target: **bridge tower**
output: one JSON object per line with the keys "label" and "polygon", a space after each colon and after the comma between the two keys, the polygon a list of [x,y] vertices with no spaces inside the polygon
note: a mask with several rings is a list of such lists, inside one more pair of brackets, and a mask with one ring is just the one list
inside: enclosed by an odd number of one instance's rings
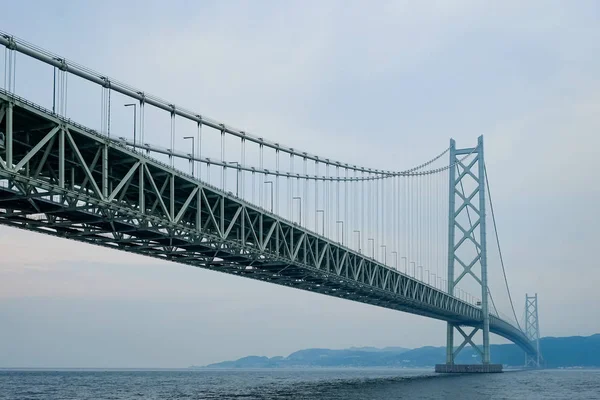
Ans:
{"label": "bridge tower", "polygon": [[540,337],[539,330],[538,307],[538,298],[537,293],[533,296],[526,294],[525,311],[525,333],[529,340],[535,345],[537,354],[534,357],[526,353],[525,366],[528,367],[540,368],[540,354],[539,341]]}
{"label": "bridge tower", "polygon": [[[468,367],[478,372],[494,372],[502,366],[490,365],[488,289],[485,210],[486,202],[483,136],[479,136],[477,147],[457,149],[454,139],[450,141],[449,200],[448,261],[448,283],[447,290],[450,295],[454,295],[454,288],[464,278],[470,275],[481,288],[481,301],[476,304],[481,306],[482,316],[481,327],[475,328],[469,333],[457,324],[450,322],[447,325],[446,372],[464,372],[462,368],[454,367],[455,358],[468,343],[480,354],[483,365],[479,368]],[[476,346],[472,338],[481,328],[483,336],[483,346]],[[454,349],[454,335],[455,329],[464,338],[458,348]]]}

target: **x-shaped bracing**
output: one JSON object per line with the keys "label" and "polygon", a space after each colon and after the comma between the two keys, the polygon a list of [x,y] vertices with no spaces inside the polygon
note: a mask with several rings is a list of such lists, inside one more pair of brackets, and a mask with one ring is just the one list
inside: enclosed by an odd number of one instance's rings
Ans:
{"label": "x-shaped bracing", "polygon": [[483,353],[479,347],[472,340],[474,336],[479,330],[479,328],[473,328],[470,334],[466,334],[464,330],[459,326],[453,326],[463,337],[463,341],[459,347],[453,352],[453,358],[455,358],[466,345],[469,344],[477,351],[479,355],[483,358]]}

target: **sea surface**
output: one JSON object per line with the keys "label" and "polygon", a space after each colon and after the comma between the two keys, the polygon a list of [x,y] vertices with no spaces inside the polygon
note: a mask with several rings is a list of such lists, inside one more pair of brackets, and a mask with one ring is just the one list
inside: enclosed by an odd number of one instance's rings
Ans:
{"label": "sea surface", "polygon": [[553,370],[517,371],[485,375],[437,375],[427,370],[383,369],[284,369],[254,370],[83,370],[42,371],[28,370],[0,370],[0,399],[16,399],[20,400],[37,399],[49,400],[84,399],[127,399],[242,399],[246,400],[291,399],[342,399],[346,400],[391,399],[600,399],[600,370]]}

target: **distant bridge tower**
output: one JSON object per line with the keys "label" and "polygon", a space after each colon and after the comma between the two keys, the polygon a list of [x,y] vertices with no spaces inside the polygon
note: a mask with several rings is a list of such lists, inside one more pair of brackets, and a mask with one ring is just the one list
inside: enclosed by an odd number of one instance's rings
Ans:
{"label": "distant bridge tower", "polygon": [[[469,343],[480,355],[486,371],[490,361],[489,330],[488,289],[486,238],[485,207],[486,203],[483,140],[483,136],[479,136],[477,147],[457,149],[453,139],[450,144],[449,200],[448,263],[448,293],[454,296],[454,287],[464,278],[469,275],[481,286],[481,298],[483,347],[476,346],[473,341],[474,334],[481,328],[475,328],[468,334],[458,325],[448,322],[447,331],[446,365],[454,365],[455,357]],[[454,346],[454,330],[458,331],[464,339],[461,344],[455,351]],[[460,267],[455,272],[455,266]]]}
{"label": "distant bridge tower", "polygon": [[525,366],[528,367],[540,368],[540,354],[539,341],[540,337],[539,330],[538,307],[538,299],[537,292],[533,297],[526,294],[525,311],[525,333],[529,340],[535,345],[537,354],[533,356],[526,353]]}

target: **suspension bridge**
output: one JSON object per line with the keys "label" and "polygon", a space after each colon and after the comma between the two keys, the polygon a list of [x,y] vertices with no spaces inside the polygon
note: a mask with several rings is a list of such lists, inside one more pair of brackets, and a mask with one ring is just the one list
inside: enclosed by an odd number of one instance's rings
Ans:
{"label": "suspension bridge", "polygon": [[[494,332],[523,348],[527,365],[540,367],[537,297],[526,297],[525,330],[516,315],[502,259],[485,166],[483,136],[470,147],[457,147],[455,142],[423,164],[401,171],[383,170],[340,162],[264,139],[138,90],[2,32],[0,42],[4,49],[4,85],[0,92],[0,224],[341,298],[446,321],[446,360],[435,368],[440,372],[497,372],[503,367],[490,363],[489,334]],[[489,262],[486,232],[491,221],[499,260],[491,267],[501,269],[512,312],[511,318],[497,311],[488,281]],[[76,81],[87,83],[98,100],[99,119],[95,130],[80,123],[69,109]],[[19,89],[35,80],[23,63],[38,63],[50,85],[46,98],[33,100],[20,95]],[[480,356],[481,365],[459,366],[454,359],[466,345],[472,345]],[[116,107],[132,110],[132,129],[117,129],[113,116]],[[147,141],[162,124],[159,140],[169,137],[169,145]],[[475,334],[481,332],[482,345],[475,345]],[[462,339],[457,347],[453,336],[457,331]],[[177,143],[185,143],[189,150],[178,148]]]}

